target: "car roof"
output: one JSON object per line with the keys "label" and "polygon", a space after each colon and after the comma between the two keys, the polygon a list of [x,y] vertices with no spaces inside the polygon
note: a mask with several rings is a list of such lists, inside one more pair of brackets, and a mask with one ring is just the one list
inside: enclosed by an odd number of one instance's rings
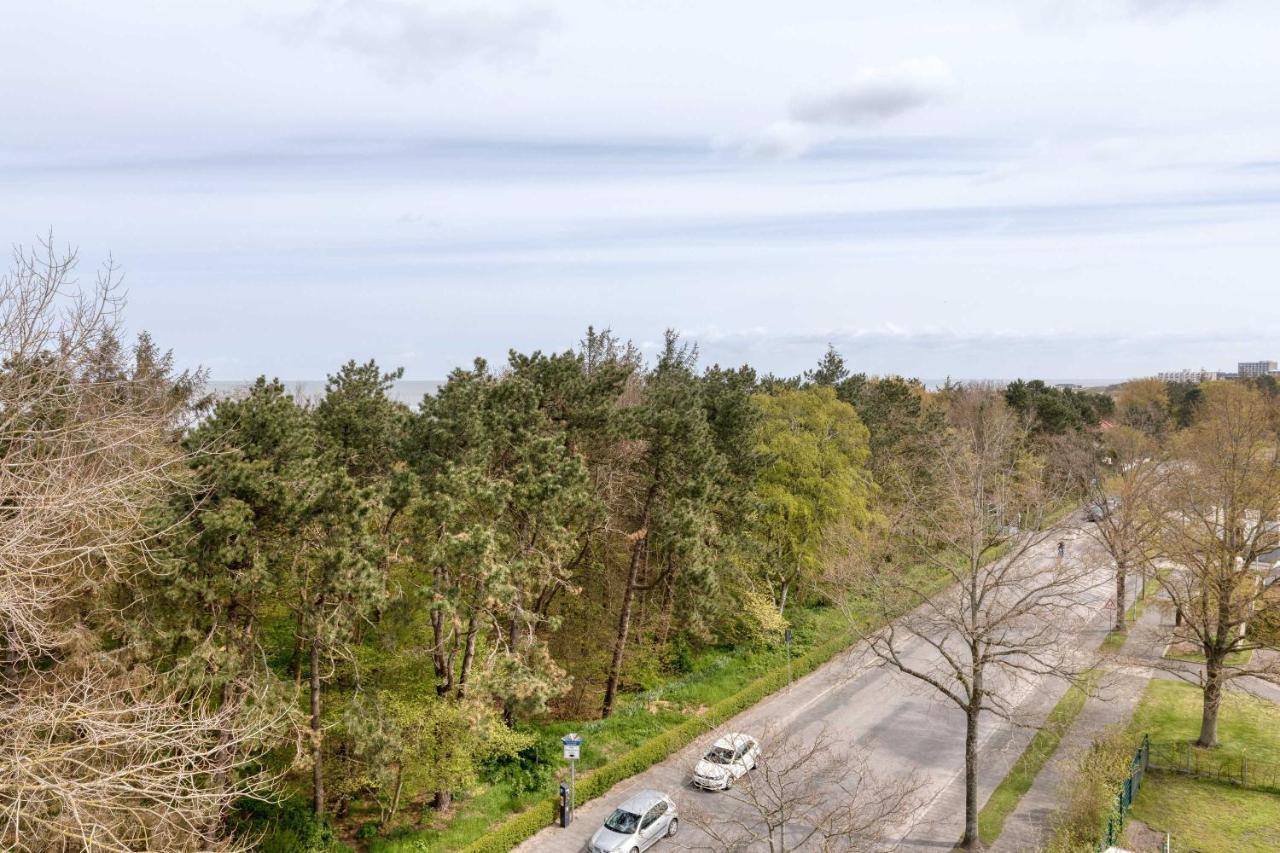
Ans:
{"label": "car roof", "polygon": [[750,741],[754,742],[754,738],[742,733],[729,733],[718,739],[712,746],[712,748],[723,747],[721,748],[734,749],[738,745],[746,741]]}
{"label": "car roof", "polygon": [[644,814],[658,802],[667,798],[664,793],[653,789],[646,789],[631,795],[617,807],[623,810],[636,814]]}

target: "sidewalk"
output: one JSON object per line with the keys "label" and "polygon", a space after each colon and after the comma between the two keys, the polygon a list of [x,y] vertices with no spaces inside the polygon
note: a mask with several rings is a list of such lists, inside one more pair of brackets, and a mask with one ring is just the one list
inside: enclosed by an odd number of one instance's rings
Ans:
{"label": "sidewalk", "polygon": [[1012,814],[1007,818],[1000,836],[988,849],[993,853],[1024,853],[1041,849],[1052,827],[1054,817],[1060,804],[1063,775],[1073,757],[1091,745],[1100,732],[1108,726],[1125,723],[1133,713],[1139,698],[1153,674],[1151,667],[1142,662],[1160,657],[1163,641],[1159,639],[1162,608],[1153,605],[1146,607],[1139,621],[1130,628],[1129,636],[1115,659],[1104,664],[1103,687],[1098,694],[1090,698],[1059,744],[1057,751],[1041,771]]}

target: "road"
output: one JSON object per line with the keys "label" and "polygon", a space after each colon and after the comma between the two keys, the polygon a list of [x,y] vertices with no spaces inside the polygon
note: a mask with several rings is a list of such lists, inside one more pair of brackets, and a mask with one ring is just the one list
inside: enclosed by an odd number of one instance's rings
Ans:
{"label": "road", "polygon": [[[690,787],[690,769],[715,736],[732,730],[753,733],[786,731],[801,739],[817,737],[820,731],[835,743],[854,744],[865,753],[873,774],[896,779],[914,772],[921,805],[907,823],[892,830],[901,851],[937,851],[950,849],[962,834],[964,794],[964,716],[958,708],[910,676],[876,665],[863,647],[854,647],[781,692],[772,695],[688,747],[647,770],[618,784],[604,796],[579,806],[570,828],[549,827],[516,848],[521,853],[569,853],[583,850],[591,836],[614,807],[632,792],[648,787],[667,791],[688,818],[698,812],[701,821],[730,818],[736,806],[731,797]],[[1068,559],[1088,559],[1099,567],[1082,596],[1068,639],[1082,649],[1096,647],[1113,616],[1108,608],[1110,571],[1104,559],[1098,559],[1089,538],[1076,531],[1067,533]],[[979,735],[979,802],[984,802],[1028,742],[1033,732],[986,714]],[[1040,724],[1066,688],[1059,680],[1039,679],[1019,686],[1016,699],[1020,718]],[[686,818],[677,837],[659,842],[652,850],[666,851],[707,849],[707,838],[693,821]],[[1039,564],[1050,565],[1056,542],[1045,542],[1033,554]],[[931,651],[919,640],[907,655],[923,660]]]}

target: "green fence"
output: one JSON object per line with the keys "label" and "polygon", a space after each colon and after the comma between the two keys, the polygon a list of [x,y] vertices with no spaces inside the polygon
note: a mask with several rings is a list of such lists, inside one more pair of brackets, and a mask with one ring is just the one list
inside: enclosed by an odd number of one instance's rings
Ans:
{"label": "green fence", "polygon": [[1123,783],[1118,794],[1117,810],[1109,817],[1105,833],[1097,850],[1104,850],[1115,845],[1120,837],[1127,814],[1138,791],[1150,761],[1151,744],[1148,736],[1144,735],[1131,763],[1130,771]]}
{"label": "green fence", "polygon": [[1150,766],[1163,771],[1213,779],[1251,789],[1280,794],[1280,763],[1253,759],[1247,753],[1200,749],[1187,741],[1171,742],[1154,742],[1150,744]]}

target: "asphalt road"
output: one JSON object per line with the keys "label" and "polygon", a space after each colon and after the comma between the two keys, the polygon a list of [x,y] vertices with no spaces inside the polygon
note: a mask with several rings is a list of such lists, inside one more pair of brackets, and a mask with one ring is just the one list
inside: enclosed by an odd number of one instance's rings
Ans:
{"label": "asphalt road", "polygon": [[[614,807],[634,791],[650,787],[670,793],[685,817],[677,837],[660,841],[651,850],[666,851],[712,849],[698,823],[729,821],[742,809],[733,796],[693,789],[689,783],[690,770],[711,739],[730,731],[764,734],[785,731],[801,741],[823,735],[836,744],[856,744],[877,776],[891,779],[913,774],[920,806],[899,825],[887,829],[901,851],[938,851],[950,849],[962,834],[964,794],[964,716],[958,708],[910,676],[877,665],[864,649],[856,646],[781,692],[772,695],[675,755],[614,787],[606,795],[579,806],[570,828],[549,827],[515,849],[524,853],[584,850],[591,836]],[[1068,532],[1068,560],[1086,560],[1099,567],[1068,627],[1064,645],[1092,650],[1101,639],[1112,617],[1108,608],[1110,571],[1086,535]],[[1032,731],[986,714],[979,735],[979,802],[984,802],[1029,741]],[[1038,679],[1015,686],[1019,719],[1040,724],[1066,688],[1058,680]],[[907,651],[910,658],[924,663],[934,651],[919,640]],[[1042,566],[1052,564],[1055,541],[1039,546],[1034,556]]]}

